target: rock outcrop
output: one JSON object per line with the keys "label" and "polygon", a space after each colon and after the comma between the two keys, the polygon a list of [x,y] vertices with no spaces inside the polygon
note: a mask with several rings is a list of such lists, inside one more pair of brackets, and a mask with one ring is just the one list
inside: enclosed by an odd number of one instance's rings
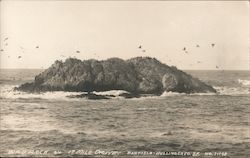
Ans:
{"label": "rock outcrop", "polygon": [[57,61],[50,67],[40,74],[36,76],[34,82],[30,83],[26,83],[16,88],[18,90],[29,92],[58,91],[67,91],[88,92],[97,91],[120,90],[124,90],[129,92],[132,94],[160,94],[165,91],[179,92],[184,93],[198,93],[217,92],[214,88],[189,75],[184,72],[179,70],[175,67],[168,66],[158,61],[157,59],[148,57],[137,57],[128,60],[124,60],[117,58],[112,58],[100,61],[92,59],[83,61],[73,58],[66,59],[65,62]]}

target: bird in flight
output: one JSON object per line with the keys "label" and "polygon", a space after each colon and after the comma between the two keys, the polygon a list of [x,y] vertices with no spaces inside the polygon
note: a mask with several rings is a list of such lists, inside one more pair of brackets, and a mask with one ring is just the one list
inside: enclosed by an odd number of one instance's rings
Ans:
{"label": "bird in flight", "polygon": [[186,49],[186,47],[184,47],[183,50],[184,52]]}
{"label": "bird in flight", "polygon": [[40,46],[36,46],[37,50],[39,47]]}
{"label": "bird in flight", "polygon": [[210,45],[213,47],[216,45],[213,43]]}
{"label": "bird in flight", "polygon": [[5,50],[1,49],[0,51],[3,52]]}
{"label": "bird in flight", "polygon": [[219,66],[216,65],[216,68],[219,69]]}
{"label": "bird in flight", "polygon": [[80,53],[80,51],[76,51],[76,53]]}
{"label": "bird in flight", "polygon": [[18,59],[23,58],[20,56],[18,56]]}
{"label": "bird in flight", "polygon": [[143,47],[141,45],[137,48],[141,49]]}
{"label": "bird in flight", "polygon": [[8,39],[8,37],[6,37],[3,41],[9,40]]}
{"label": "bird in flight", "polygon": [[146,50],[142,50],[142,52],[146,52]]}
{"label": "bird in flight", "polygon": [[197,43],[196,47],[200,47]]}

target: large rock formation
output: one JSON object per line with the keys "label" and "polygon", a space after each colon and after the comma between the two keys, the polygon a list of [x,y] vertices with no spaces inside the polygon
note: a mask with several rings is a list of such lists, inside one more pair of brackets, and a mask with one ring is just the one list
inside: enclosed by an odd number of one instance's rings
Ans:
{"label": "large rock formation", "polygon": [[49,68],[35,77],[35,81],[31,83],[26,83],[15,89],[30,92],[53,91],[75,91],[88,92],[97,91],[120,90],[124,90],[134,94],[160,94],[165,91],[189,93],[196,93],[217,92],[214,88],[189,75],[184,72],[179,70],[175,67],[170,67],[160,62],[154,58],[146,57],[138,57],[127,60],[123,60],[118,58],[112,58],[105,60],[99,61],[92,59],[83,61],[69,57],[65,62],[57,61]]}

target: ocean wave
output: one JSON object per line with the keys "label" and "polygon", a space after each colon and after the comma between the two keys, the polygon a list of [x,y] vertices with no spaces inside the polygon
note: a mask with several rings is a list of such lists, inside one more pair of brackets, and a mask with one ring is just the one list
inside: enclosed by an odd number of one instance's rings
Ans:
{"label": "ocean wave", "polygon": [[19,85],[4,85],[0,87],[0,94],[1,98],[18,99],[70,99],[66,96],[75,95],[79,95],[83,93],[81,92],[72,92],[56,91],[52,92],[36,93],[30,93],[18,91],[16,91],[13,89]]}
{"label": "ocean wave", "polygon": [[[70,98],[67,96],[80,95],[86,93],[84,92],[74,92],[56,91],[52,92],[36,93],[28,93],[19,91],[15,91],[14,88],[18,85],[2,85],[0,88],[0,97],[2,98],[15,99],[46,99],[50,100],[53,99],[57,99],[62,100],[60,99],[67,100],[82,100],[86,98]],[[249,95],[250,93],[250,88],[248,87],[231,87],[223,86],[217,87],[219,86],[214,86],[214,87],[217,91],[217,93],[196,93],[190,94],[174,92],[163,92],[160,96],[148,95],[142,95],[141,97],[137,98],[131,98],[134,99],[151,99],[167,97],[176,96],[183,96],[185,95],[190,96],[221,95],[233,95],[231,96],[240,95]],[[112,91],[96,92],[92,92],[97,95],[110,96],[112,96],[111,99],[118,99],[125,98],[119,95],[124,94],[128,94],[128,92],[127,91],[119,90],[110,90]]]}
{"label": "ocean wave", "polygon": [[186,93],[181,93],[169,91],[170,92],[164,91],[161,95],[161,97],[171,96],[182,95],[186,95]]}
{"label": "ocean wave", "polygon": [[218,93],[194,93],[190,94],[174,92],[163,92],[161,96],[162,97],[174,96],[187,95],[193,95],[191,96],[200,95],[200,96],[207,95],[233,95],[231,96],[240,95],[249,95],[250,93],[250,88],[244,87],[236,87],[220,86],[216,86],[212,87],[215,88],[217,92]]}
{"label": "ocean wave", "polygon": [[238,83],[244,86],[250,86],[250,80],[246,80],[238,79]]}
{"label": "ocean wave", "polygon": [[221,95],[249,95],[250,93],[250,89],[245,87],[230,87],[226,86],[216,87],[217,86],[213,87],[216,89],[218,94]]}
{"label": "ocean wave", "polygon": [[129,94],[129,92],[122,90],[111,90],[109,91],[98,92],[94,91],[93,93],[97,95],[103,95],[110,96],[108,95],[117,96],[117,97],[123,94]]}

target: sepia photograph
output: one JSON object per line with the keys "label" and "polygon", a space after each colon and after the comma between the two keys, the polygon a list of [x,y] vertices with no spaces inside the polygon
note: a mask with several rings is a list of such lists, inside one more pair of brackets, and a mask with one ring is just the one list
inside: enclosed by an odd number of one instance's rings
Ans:
{"label": "sepia photograph", "polygon": [[149,158],[250,158],[250,12],[250,2],[246,0],[237,1],[195,0],[96,0],[92,1],[84,0],[0,0],[0,157],[63,157]]}

